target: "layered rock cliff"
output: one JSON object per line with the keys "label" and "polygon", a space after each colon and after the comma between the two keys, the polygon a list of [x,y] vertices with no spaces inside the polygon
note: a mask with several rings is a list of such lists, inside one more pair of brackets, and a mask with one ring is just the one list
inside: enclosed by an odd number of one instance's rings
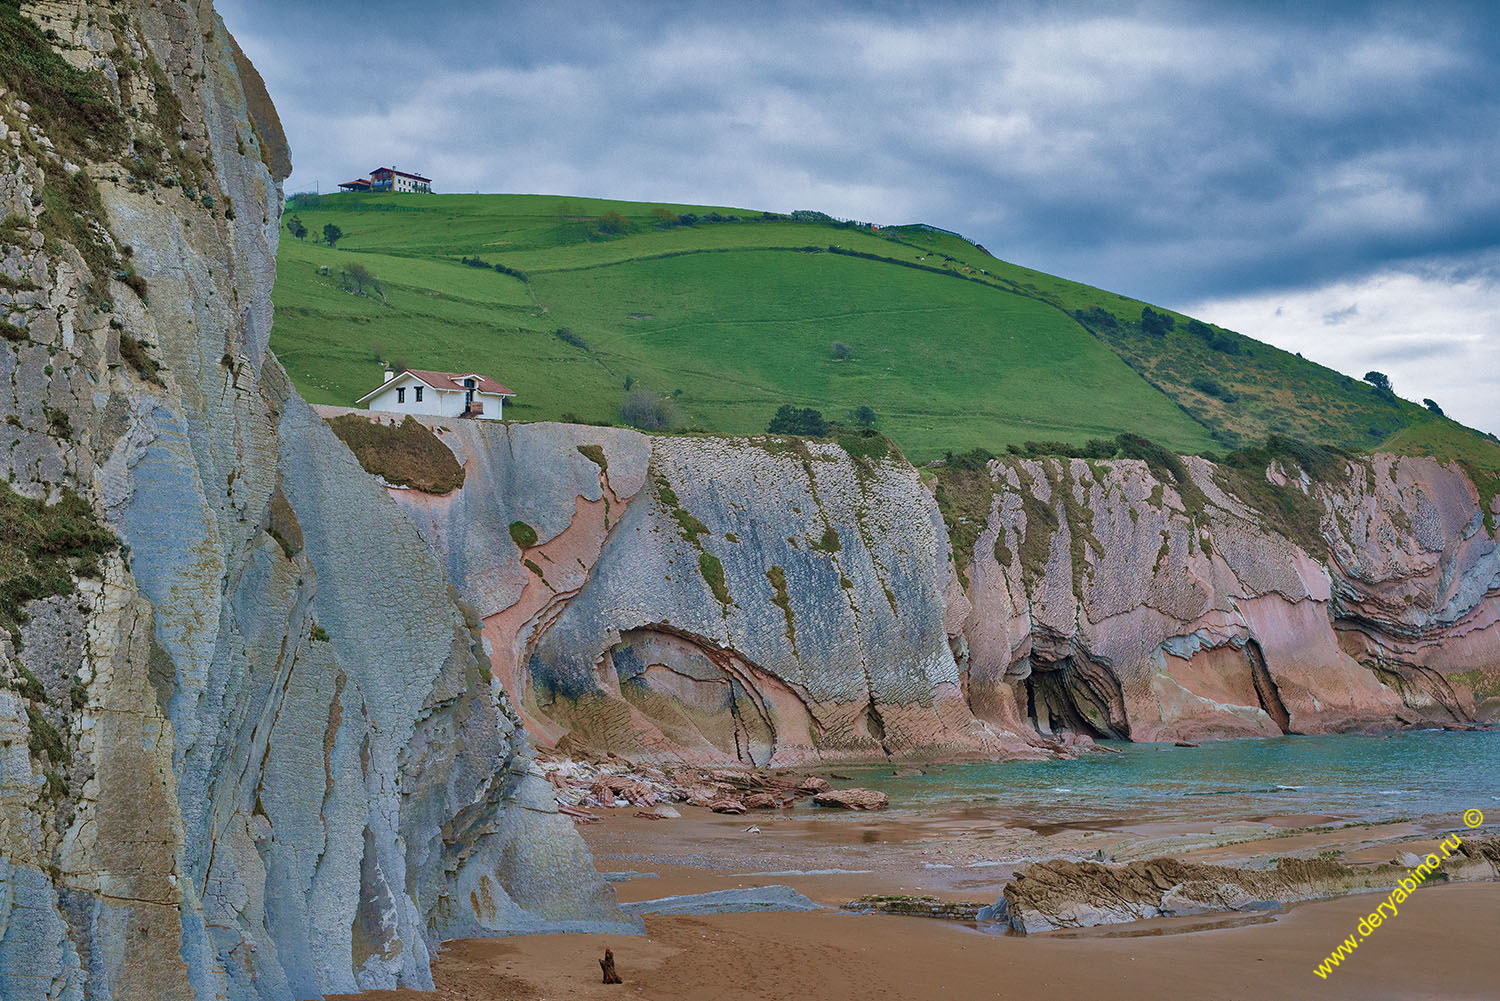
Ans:
{"label": "layered rock cliff", "polygon": [[30,998],[301,998],[382,986],[430,986],[430,952],[448,936],[576,928],[631,928],[529,759],[519,722],[484,656],[479,620],[450,590],[444,570],[404,516],[294,391],[266,345],[286,150],[270,101],[206,0],[168,3],[0,3],[5,38],[0,113],[0,438],[6,562],[0,580],[0,920],[0,997]]}
{"label": "layered rock cliff", "polygon": [[627,430],[548,424],[500,426],[435,421],[441,439],[468,469],[464,487],[444,497],[393,490],[481,618],[496,668],[539,737],[634,755],[775,765],[852,757],[1037,754],[1063,750],[1081,736],[1159,740],[1308,733],[1469,721],[1494,715],[1500,670],[1500,556],[1492,526],[1495,507],[1457,467],[1422,458],[1325,456],[1316,476],[1275,455],[1249,471],[1190,457],[1168,461],[1005,458],[924,479],[878,437],[818,443],[776,438],[647,437]]}

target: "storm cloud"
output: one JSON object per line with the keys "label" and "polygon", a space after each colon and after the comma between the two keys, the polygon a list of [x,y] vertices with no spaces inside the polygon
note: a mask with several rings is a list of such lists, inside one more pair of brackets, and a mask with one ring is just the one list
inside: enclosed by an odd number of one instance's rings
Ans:
{"label": "storm cloud", "polygon": [[[267,80],[287,126],[296,167],[287,190],[327,189],[385,162],[428,173],[441,191],[518,191],[692,202],[780,210],[807,208],[884,224],[922,220],[961,232],[1003,258],[1170,306],[1276,300],[1408,274],[1424,288],[1478,274],[1452,301],[1481,307],[1463,331],[1487,349],[1460,355],[1493,377],[1499,370],[1488,254],[1500,246],[1500,59],[1493,50],[1500,20],[1486,5],[1179,5],[765,4],[750,10],[715,4],[586,5],[326,3],[294,6],[262,0],[220,0],[219,8]],[[1371,320],[1363,298],[1318,295],[1317,339],[1298,346],[1315,358],[1331,334],[1355,339]],[[1428,396],[1417,370],[1391,355],[1398,386]],[[1475,399],[1466,420],[1500,430]],[[1268,328],[1244,322],[1242,332],[1263,338]]]}

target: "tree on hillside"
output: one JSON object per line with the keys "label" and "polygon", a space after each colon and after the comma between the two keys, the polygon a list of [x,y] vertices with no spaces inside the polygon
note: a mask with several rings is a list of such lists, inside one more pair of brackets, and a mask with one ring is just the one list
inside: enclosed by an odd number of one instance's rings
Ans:
{"label": "tree on hillside", "polygon": [[339,227],[332,223],[329,223],[324,226],[322,231],[325,241],[331,247],[335,247],[337,242],[344,235]]}
{"label": "tree on hillside", "polygon": [[672,399],[644,388],[637,388],[628,392],[621,407],[621,417],[627,424],[645,430],[662,430],[671,426],[675,419],[675,406]]}
{"label": "tree on hillside", "polygon": [[344,273],[346,281],[345,285],[346,289],[360,295],[365,295],[368,291],[372,290],[384,299],[383,291],[378,281],[364,264],[357,262],[353,262]]}
{"label": "tree on hillside", "polygon": [[1386,374],[1373,370],[1366,373],[1363,377],[1364,381],[1369,383],[1375,387],[1377,391],[1388,395],[1393,394],[1393,388],[1389,378]]}
{"label": "tree on hillside", "polygon": [[852,412],[852,419],[858,426],[867,428],[872,426],[876,423],[878,416],[875,410],[871,407],[867,405],[861,405]]}
{"label": "tree on hillside", "polygon": [[767,433],[821,437],[826,435],[828,428],[827,422],[818,410],[811,408],[795,408],[789,404],[785,404],[778,408],[767,428]]}
{"label": "tree on hillside", "polygon": [[1424,398],[1423,405],[1431,412],[1439,416],[1443,416],[1444,412],[1440,406],[1435,401],[1430,398]]}
{"label": "tree on hillside", "polygon": [[286,225],[287,229],[297,240],[304,240],[308,232],[306,227],[297,215],[293,215],[287,220]]}

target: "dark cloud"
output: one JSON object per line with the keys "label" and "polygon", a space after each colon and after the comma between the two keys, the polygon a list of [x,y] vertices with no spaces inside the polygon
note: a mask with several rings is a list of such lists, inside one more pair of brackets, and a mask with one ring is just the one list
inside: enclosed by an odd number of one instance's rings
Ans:
{"label": "dark cloud", "polygon": [[329,2],[294,6],[270,0],[222,0],[218,7],[267,80],[286,124],[297,166],[288,189],[328,187],[384,161],[425,171],[446,191],[523,191],[669,200],[784,210],[807,207],[881,223],[926,221],[962,232],[1007,259],[1168,305],[1331,283],[1432,257],[1446,262],[1500,247],[1500,55],[1500,15],[1484,4],[1006,4],[558,4]]}

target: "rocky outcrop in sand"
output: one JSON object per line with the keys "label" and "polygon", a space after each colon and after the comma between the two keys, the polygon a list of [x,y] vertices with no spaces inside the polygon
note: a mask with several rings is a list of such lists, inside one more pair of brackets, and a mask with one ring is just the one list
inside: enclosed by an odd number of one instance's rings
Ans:
{"label": "rocky outcrop in sand", "polygon": [[1159,858],[1118,865],[1060,860],[1033,863],[1016,872],[996,904],[979,912],[978,920],[1007,922],[1016,932],[1029,933],[1128,922],[1145,919],[1234,911],[1274,910],[1285,904],[1364,891],[1410,886],[1412,891],[1428,880],[1458,881],[1496,878],[1500,873],[1500,839],[1493,838],[1464,842],[1455,837],[1446,843],[1455,846],[1451,852],[1441,847],[1431,857],[1431,873],[1400,862],[1355,866],[1319,859],[1281,858],[1273,869],[1255,870]]}
{"label": "rocky outcrop in sand", "polygon": [[[966,479],[937,478],[937,498],[914,469],[876,438],[813,443],[773,438],[648,437],[628,430],[549,424],[495,426],[435,421],[440,437],[469,469],[464,488],[444,498],[392,490],[447,566],[454,585],[480,612],[499,676],[520,695],[525,720],[542,738],[648,758],[777,766],[855,757],[1071,753],[1094,737],[1166,740],[1324,732],[1487,719],[1500,705],[1500,549],[1475,486],[1459,468],[1430,459],[1385,455],[1339,461],[1319,479],[1275,461],[1263,469],[1266,494],[1236,471],[1187,456],[1178,475],[1137,460],[996,459]],[[508,529],[519,520],[536,538],[524,546]]]}
{"label": "rocky outcrop in sand", "polygon": [[286,149],[268,99],[207,2],[24,4],[38,28],[6,39],[34,49],[43,73],[65,78],[53,50],[90,74],[91,90],[39,91],[80,103],[62,109],[0,91],[0,144],[11,165],[0,179],[0,459],[16,495],[53,502],[76,490],[119,538],[94,576],[11,609],[22,624],[0,647],[0,996],[10,999],[297,998],[377,987],[430,987],[430,953],[445,936],[559,929],[630,927],[529,758],[517,719],[492,677],[478,621],[451,594],[443,569],[403,515],[293,390],[266,346]]}

